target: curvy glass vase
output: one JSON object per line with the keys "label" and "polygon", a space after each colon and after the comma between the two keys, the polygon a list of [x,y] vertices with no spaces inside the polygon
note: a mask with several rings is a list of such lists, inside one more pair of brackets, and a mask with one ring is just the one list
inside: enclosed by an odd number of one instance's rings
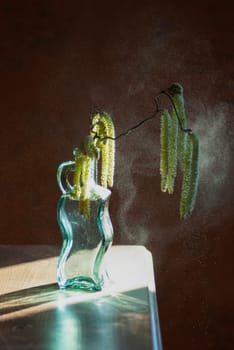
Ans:
{"label": "curvy glass vase", "polygon": [[92,161],[91,173],[89,180],[89,194],[88,198],[89,206],[89,217],[81,213],[80,198],[74,197],[74,187],[69,183],[69,178],[74,172],[75,162],[70,161],[61,164],[58,169],[57,176],[58,183],[62,193],[58,205],[58,212],[57,210],[58,221],[63,237],[63,244],[57,267],[57,279],[60,288],[73,288],[94,291],[101,290],[104,284],[106,273],[103,263],[104,257],[112,243],[113,237],[113,230],[110,218],[108,205],[111,191],[96,184],[96,161]]}

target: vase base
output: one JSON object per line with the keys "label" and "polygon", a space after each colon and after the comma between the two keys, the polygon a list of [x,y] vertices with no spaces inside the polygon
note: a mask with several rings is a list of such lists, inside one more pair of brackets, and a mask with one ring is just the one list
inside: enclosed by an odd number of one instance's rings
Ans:
{"label": "vase base", "polygon": [[62,289],[74,289],[88,291],[98,291],[102,290],[103,284],[104,284],[102,278],[98,283],[93,281],[93,279],[86,277],[74,277],[76,278],[67,279],[65,283],[59,283],[59,288]]}

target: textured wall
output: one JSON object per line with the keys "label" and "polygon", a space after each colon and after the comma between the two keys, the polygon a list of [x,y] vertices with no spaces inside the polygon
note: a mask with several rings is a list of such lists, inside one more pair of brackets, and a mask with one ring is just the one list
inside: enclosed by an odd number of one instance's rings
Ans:
{"label": "textured wall", "polygon": [[1,221],[0,225],[1,243],[61,243],[61,236],[56,221],[56,205],[60,194],[56,182],[56,168],[60,162],[71,159],[73,147],[79,144],[89,130],[90,116],[94,108],[103,109],[111,113],[118,133],[133,125],[151,113],[154,108],[153,96],[174,81],[179,81],[184,87],[189,124],[201,138],[201,176],[196,209],[192,217],[184,223],[179,220],[178,210],[181,178],[178,178],[175,196],[160,193],[159,164],[159,120],[151,122],[117,143],[115,186],[110,205],[111,216],[115,229],[115,243],[145,244],[153,253],[157,267],[157,280],[160,314],[165,349],[232,349],[234,328],[232,295],[233,287],[233,216],[233,166],[232,162],[233,140],[233,93],[234,89],[233,40],[233,11],[223,0],[221,6],[210,1],[187,2],[183,1],[145,1],[140,5],[126,1],[122,4],[93,4],[81,1],[1,1],[0,5],[1,143]]}

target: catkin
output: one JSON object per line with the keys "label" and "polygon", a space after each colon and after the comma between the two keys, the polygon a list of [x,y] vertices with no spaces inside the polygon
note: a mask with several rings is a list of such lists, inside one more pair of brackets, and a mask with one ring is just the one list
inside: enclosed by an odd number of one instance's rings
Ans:
{"label": "catkin", "polygon": [[106,144],[102,144],[101,147],[101,185],[106,188],[107,187],[108,169],[108,154]]}
{"label": "catkin", "polygon": [[91,133],[85,140],[81,147],[81,150],[76,150],[75,155],[74,185],[74,196],[79,199],[79,208],[81,215],[83,215],[88,219],[90,215],[89,183],[91,168],[91,159],[99,159],[99,155],[101,152],[101,185],[106,188],[113,185],[114,164],[114,139],[115,135],[113,123],[111,117],[106,113],[98,113],[93,117]]}
{"label": "catkin", "polygon": [[89,199],[89,183],[91,167],[91,160],[89,156],[85,156],[84,159],[83,164],[81,177],[82,181],[82,189],[80,198],[80,202],[82,202],[82,210],[81,214],[83,214],[86,216],[84,217],[89,217],[89,208],[90,204]]}
{"label": "catkin", "polygon": [[81,193],[81,177],[83,162],[84,158],[83,154],[81,154],[79,153],[75,158],[75,167],[73,181],[75,190],[74,195],[76,197],[80,197]]}
{"label": "catkin", "polygon": [[74,185],[74,197],[79,199],[79,210],[80,214],[85,216],[87,218],[89,217],[90,213],[89,186],[89,182],[91,167],[91,159],[90,157],[79,150],[77,150],[77,154],[75,156],[75,160],[74,179],[73,177]]}
{"label": "catkin", "polygon": [[192,144],[192,157],[191,172],[190,185],[190,189],[188,197],[188,201],[187,205],[188,209],[188,214],[191,214],[194,208],[196,200],[197,191],[198,187],[199,169],[199,145],[199,141],[195,134],[191,134],[190,137]]}
{"label": "catkin", "polygon": [[168,142],[169,130],[171,119],[169,114],[167,110],[164,110],[161,116],[160,131],[160,165],[161,185],[161,191],[166,192],[168,184],[167,185],[168,165]]}
{"label": "catkin", "polygon": [[186,144],[185,157],[184,169],[182,187],[180,203],[180,215],[182,219],[185,219],[188,215],[190,210],[189,205],[189,197],[191,193],[191,185],[190,187],[191,181],[192,165],[192,161],[193,145],[191,137],[188,137]]}
{"label": "catkin", "polygon": [[109,114],[105,113],[98,113],[93,117],[92,124],[92,129],[91,134],[95,139],[95,144],[101,151],[101,156],[102,160],[101,161],[102,166],[101,167],[101,185],[106,188],[107,186],[111,187],[113,186],[114,168],[115,144],[114,140],[115,134],[114,126],[111,118]]}
{"label": "catkin", "polygon": [[[179,117],[180,123],[180,127],[182,127],[182,129],[186,129],[187,127],[185,108],[184,103],[183,88],[180,84],[176,83],[173,83],[168,90],[168,92],[170,95],[172,99]],[[183,172],[185,165],[185,158],[184,160],[185,152],[186,138],[187,134],[180,128],[179,127],[178,136],[178,156],[180,164],[180,166]]]}
{"label": "catkin", "polygon": [[168,170],[167,181],[168,193],[171,194],[174,192],[174,184],[176,176],[177,170],[177,149],[178,129],[178,122],[177,117],[174,111],[173,112],[171,116],[171,121],[169,129],[168,152]]}
{"label": "catkin", "polygon": [[188,134],[188,130],[186,124],[186,118],[183,94],[183,89],[181,85],[177,83],[170,86],[167,90],[167,93],[170,97],[174,105],[172,116],[166,111],[164,111],[161,117],[160,142],[161,146],[160,155],[161,190],[164,192],[173,193],[174,189],[174,185],[177,169],[177,159],[178,157],[183,176],[180,204],[180,216],[184,219],[188,217],[194,209],[197,194],[199,171],[199,142],[197,137],[191,133]]}
{"label": "catkin", "polygon": [[115,162],[115,140],[114,142],[115,135],[115,131],[113,123],[111,118],[106,112],[105,114],[106,128],[109,139],[107,139],[107,145],[106,145],[108,156],[108,168],[107,183],[109,187],[112,187],[113,185],[114,172]]}

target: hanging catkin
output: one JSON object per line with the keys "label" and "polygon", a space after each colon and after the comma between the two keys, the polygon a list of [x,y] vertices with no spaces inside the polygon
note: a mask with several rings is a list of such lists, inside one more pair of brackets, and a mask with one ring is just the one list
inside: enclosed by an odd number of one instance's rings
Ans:
{"label": "hanging catkin", "polygon": [[194,208],[196,200],[198,186],[199,170],[199,143],[198,139],[195,134],[189,135],[190,141],[192,144],[192,162],[191,166],[190,185],[189,192],[187,200],[187,215],[191,214]]}
{"label": "hanging catkin", "polygon": [[183,88],[180,84],[176,83],[173,83],[168,90],[169,95],[170,94],[179,117],[180,123],[180,127],[178,131],[178,156],[181,169],[184,170],[185,162],[184,158],[185,154],[185,150],[186,138],[187,134],[181,129],[186,129],[187,127],[185,108],[184,101]]}
{"label": "hanging catkin", "polygon": [[92,124],[92,129],[91,134],[95,140],[96,145],[101,151],[101,185],[106,188],[107,186],[112,187],[113,185],[114,168],[115,162],[115,144],[114,140],[115,134],[114,126],[111,118],[108,113],[102,112],[104,113],[98,113],[93,117]]}
{"label": "hanging catkin", "polygon": [[183,175],[182,190],[181,190],[180,211],[180,215],[182,219],[186,218],[188,214],[188,200],[190,193],[190,182],[191,178],[192,160],[192,156],[193,146],[192,142],[191,137],[188,137],[186,144],[185,155],[184,159],[185,159]]}
{"label": "hanging catkin", "polygon": [[178,126],[178,122],[177,117],[174,111],[173,110],[171,117],[171,122],[169,127],[168,152],[168,170],[167,181],[168,193],[171,194],[174,192],[174,184],[176,176],[177,170],[177,152]]}
{"label": "hanging catkin", "polygon": [[168,178],[167,179],[168,173],[168,145],[169,139],[168,141],[169,136],[169,132],[171,120],[171,118],[167,110],[164,110],[161,116],[160,131],[160,165],[161,185],[161,191],[166,192],[168,186],[167,182]]}

